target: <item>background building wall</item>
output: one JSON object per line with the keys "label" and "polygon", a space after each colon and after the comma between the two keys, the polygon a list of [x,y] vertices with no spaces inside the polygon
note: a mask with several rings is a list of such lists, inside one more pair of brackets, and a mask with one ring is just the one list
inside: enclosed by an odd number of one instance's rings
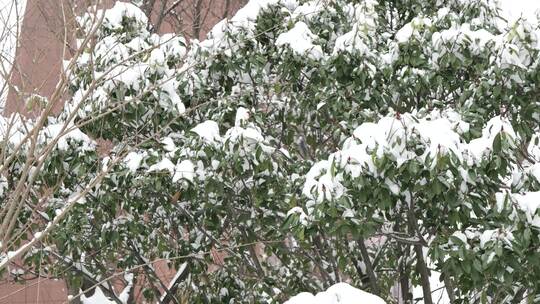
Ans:
{"label": "background building wall", "polygon": [[11,67],[14,61],[17,39],[19,33],[22,17],[24,13],[26,4],[26,0],[0,0],[0,80],[0,113],[2,113],[5,106],[5,98],[7,97],[8,89],[8,82],[4,81],[9,78]]}
{"label": "background building wall", "polygon": [[[74,15],[82,15],[88,6],[99,3],[95,0],[31,0],[27,4],[11,77],[11,82],[17,89],[10,89],[8,95],[4,114],[9,114],[14,112],[27,113],[24,100],[31,94],[36,94],[50,98],[59,80],[63,59],[69,59],[75,50],[73,44],[75,24]],[[154,24],[159,23],[159,28],[155,31],[161,34],[170,32],[177,33],[189,39],[195,38],[200,39],[220,20],[235,13],[247,0],[186,0],[182,1],[166,0],[144,0],[148,5],[141,7],[151,18]],[[100,0],[101,6],[107,8],[114,4],[115,0]],[[172,8],[171,12],[162,21],[159,17],[162,9],[167,11]],[[60,103],[55,108],[57,112],[63,107]]]}

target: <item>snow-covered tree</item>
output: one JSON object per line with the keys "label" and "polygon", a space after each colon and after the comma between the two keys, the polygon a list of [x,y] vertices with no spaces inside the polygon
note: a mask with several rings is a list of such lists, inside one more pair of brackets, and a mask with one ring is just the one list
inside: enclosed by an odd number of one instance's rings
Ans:
{"label": "snow-covered tree", "polygon": [[[70,67],[68,80],[72,98],[58,117],[31,123],[20,118],[4,133],[3,158],[15,155],[1,170],[2,214],[18,211],[9,233],[3,233],[1,269],[14,257],[25,252],[26,262],[49,274],[68,278],[71,284],[85,291],[97,286],[107,289],[108,278],[125,276],[127,285],[142,284],[148,300],[233,303],[283,302],[302,291],[316,292],[343,281],[377,295],[391,303],[399,300],[437,303],[442,298],[453,303],[517,303],[525,298],[533,302],[540,293],[540,215],[536,214],[540,199],[540,27],[525,20],[506,21],[500,17],[496,3],[490,0],[326,1],[252,0],[232,18],[218,23],[204,41],[188,41],[173,35],[159,36],[148,31],[148,18],[134,5],[119,3],[110,11],[89,13],[79,19],[84,38],[93,33],[91,45],[81,38],[82,53]],[[151,263],[162,258],[180,272],[169,286],[157,277]],[[53,151],[44,160],[25,153],[28,144]],[[18,252],[19,242],[8,242],[14,231],[31,243]],[[17,189],[20,180],[32,181],[32,192],[23,196]],[[120,303],[128,301],[129,291],[116,295],[109,286],[109,297]],[[25,223],[37,216],[42,220],[33,222],[39,234],[29,235]],[[97,154],[96,140],[109,142],[112,148]],[[27,133],[29,123],[43,124],[39,132]],[[34,139],[17,146],[28,133]],[[47,103],[36,97],[34,104]]]}

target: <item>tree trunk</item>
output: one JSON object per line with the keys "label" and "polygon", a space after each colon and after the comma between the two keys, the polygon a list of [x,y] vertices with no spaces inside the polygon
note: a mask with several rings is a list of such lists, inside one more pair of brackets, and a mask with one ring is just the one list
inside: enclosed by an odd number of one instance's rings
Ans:
{"label": "tree trunk", "polygon": [[371,288],[372,293],[379,295],[379,289],[378,287],[376,275],[375,276],[373,265],[369,256],[369,254],[365,245],[365,241],[362,237],[357,241],[365,266],[366,264],[366,270],[369,280]]}

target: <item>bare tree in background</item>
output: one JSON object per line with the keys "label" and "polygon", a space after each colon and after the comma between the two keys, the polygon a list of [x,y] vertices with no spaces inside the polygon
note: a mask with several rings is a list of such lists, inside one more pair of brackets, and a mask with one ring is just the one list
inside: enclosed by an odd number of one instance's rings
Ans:
{"label": "bare tree in background", "polygon": [[[34,13],[44,21],[36,23],[46,31],[48,42],[57,45],[58,53],[47,54],[39,50],[40,45],[30,50],[28,33],[20,35],[23,14],[18,6],[13,3],[8,14],[17,20],[14,26],[6,26],[1,34],[2,42],[9,37],[17,37],[12,40],[23,47],[16,52],[8,54],[2,52],[2,61],[13,65],[1,65],[1,78],[6,80],[2,85],[2,105],[6,104],[5,99],[9,100],[7,114],[20,113],[6,117],[6,124],[1,126],[2,141],[0,151],[0,175],[9,178],[8,171],[15,162],[22,162],[23,166],[15,183],[7,189],[9,193],[0,211],[0,253],[5,253],[6,258],[0,261],[0,269],[5,268],[17,261],[34,246],[40,246],[42,241],[68,213],[77,200],[99,185],[107,175],[107,170],[81,187],[79,193],[66,202],[66,206],[53,220],[43,216],[43,207],[54,195],[57,188],[44,189],[35,184],[40,169],[54,150],[54,145],[79,125],[72,125],[77,108],[73,109],[57,134],[45,145],[40,144],[40,138],[46,130],[45,126],[49,117],[54,117],[63,107],[64,103],[69,97],[69,80],[72,76],[74,64],[79,58],[83,50],[95,47],[94,35],[104,16],[96,16],[88,35],[76,37],[82,31],[75,20],[88,6],[111,7],[112,1],[86,1],[31,2],[35,7]],[[227,16],[234,6],[229,0],[216,6],[216,0],[173,0],[154,1],[141,1],[140,6],[152,22],[148,25],[151,32],[173,32],[184,36],[199,38],[217,21],[223,16]],[[54,252],[56,262],[76,271],[82,276],[82,290],[90,290],[87,295],[94,293],[91,287],[99,286],[104,293],[116,302],[121,303],[110,281],[101,283],[98,277],[79,269],[71,259]],[[26,132],[13,151],[5,148],[10,142],[11,131],[22,125]],[[27,268],[18,280],[32,280],[36,278],[45,278],[38,270]],[[94,87],[114,76],[107,73],[94,79],[90,87]],[[35,78],[36,74],[28,71],[28,66],[43,71],[43,78]],[[152,268],[145,268],[145,276],[159,277]],[[26,222],[21,222],[20,215],[27,210],[32,210]],[[175,303],[172,293],[165,293],[165,302]],[[28,59],[26,63],[17,61],[15,57],[23,55]],[[71,294],[78,294],[78,287],[73,288],[68,284]],[[171,282],[170,287],[173,291],[177,289],[178,282]],[[162,282],[158,290],[165,289],[166,282]],[[103,146],[107,143],[96,138]],[[78,104],[85,103],[86,96]],[[106,151],[108,147],[97,146]],[[6,24],[11,20],[1,20]]]}
{"label": "bare tree in background", "polygon": [[226,18],[247,2],[246,0],[164,0],[160,1],[152,0],[141,0],[139,5],[146,15],[152,18],[151,30],[155,32],[170,32],[181,33],[188,37],[199,39],[203,38],[203,35],[212,28],[212,26],[222,19]]}
{"label": "bare tree in background", "polygon": [[[76,31],[75,16],[82,14],[88,7],[98,4],[102,7],[111,7],[115,0],[84,0],[70,1],[43,0],[28,2],[27,17],[21,35],[16,35],[20,39],[16,59],[10,60],[14,63],[13,70],[6,69],[5,73],[11,72],[10,76],[6,75],[6,79],[11,79],[11,89],[5,88],[5,92],[10,91],[7,100],[7,113],[20,112],[26,112],[20,101],[23,95],[27,97],[32,94],[37,94],[49,97],[53,94],[61,67],[62,59],[69,59],[77,50],[74,44]],[[174,33],[189,38],[201,39],[216,23],[232,14],[244,4],[246,0],[133,0],[132,2],[140,7],[151,20],[149,30],[155,33]],[[61,108],[62,103],[58,103],[54,110],[58,112]],[[20,11],[16,13],[14,5],[10,13],[23,15]],[[12,29],[20,31],[19,27]]]}
{"label": "bare tree in background", "polygon": [[[69,22],[75,14],[73,5],[62,5],[62,27],[48,25],[48,30],[63,29],[54,32],[55,36],[61,40],[63,47],[62,58],[70,58],[64,70],[58,71],[60,76],[52,94],[47,101],[39,96],[25,93],[19,90],[19,86],[25,84],[24,80],[16,85],[12,81],[10,65],[14,63],[13,70],[20,69],[12,55],[15,50],[10,50],[2,54],[1,76],[4,81],[2,88],[2,104],[5,100],[6,90],[10,89],[18,102],[24,103],[25,114],[33,116],[33,120],[19,114],[15,114],[3,119],[0,132],[2,139],[0,153],[0,175],[9,180],[13,179],[14,183],[7,189],[3,189],[6,199],[3,203],[0,213],[0,252],[4,253],[9,252],[0,263],[0,269],[5,268],[33,247],[38,245],[41,241],[69,211],[71,203],[67,202],[65,213],[50,221],[40,213],[43,205],[51,198],[55,191],[54,189],[45,190],[34,183],[44,163],[49,157],[58,141],[73,129],[73,115],[61,126],[61,130],[47,145],[39,144],[48,117],[54,116],[56,110],[65,100],[74,63],[81,54],[81,50],[91,45],[93,32],[97,29],[102,20],[96,16],[91,33],[81,39],[80,46],[76,49],[70,48],[72,37],[68,35],[68,24],[73,27],[75,22]],[[8,19],[4,19],[4,29],[2,33],[2,41],[12,40],[16,43],[20,33],[21,14],[17,5],[12,1]],[[21,157],[26,159],[17,179],[9,175],[8,171]],[[13,131],[20,126],[26,129],[25,133],[12,149],[7,148],[12,143]],[[25,274],[17,279],[32,279],[41,277],[40,270],[26,269]],[[97,185],[106,174],[103,174],[84,186],[81,194],[85,193]],[[25,222],[21,222],[20,214],[31,209],[31,216]],[[86,274],[86,281],[92,282],[96,279]],[[66,258],[59,255],[58,261],[65,264]],[[29,242],[20,243],[26,236],[30,236]],[[107,289],[103,289],[109,296],[115,294]],[[102,79],[95,79],[97,84]],[[44,222],[50,223],[43,227]],[[36,230],[43,230],[37,234]],[[51,21],[55,18],[46,18]]]}
{"label": "bare tree in background", "polygon": [[0,6],[0,41],[2,41],[2,45],[0,49],[0,94],[1,100],[0,107],[0,111],[3,111],[5,104],[5,98],[9,89],[9,81],[11,72],[11,68],[15,60],[15,53],[17,38],[19,36],[22,17],[22,7],[19,2],[11,1]]}

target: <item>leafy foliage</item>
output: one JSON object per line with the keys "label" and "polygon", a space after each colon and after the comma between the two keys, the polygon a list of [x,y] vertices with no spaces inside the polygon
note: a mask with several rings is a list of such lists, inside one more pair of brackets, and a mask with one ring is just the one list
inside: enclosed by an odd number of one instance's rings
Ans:
{"label": "leafy foliage", "polygon": [[[166,258],[176,268],[187,261],[190,273],[179,289],[189,290],[190,302],[281,302],[301,291],[317,291],[344,280],[391,301],[411,298],[412,286],[423,286],[428,292],[430,272],[439,273],[449,297],[456,303],[509,303],[528,296],[532,301],[540,294],[539,277],[540,216],[537,212],[540,189],[540,28],[524,20],[505,22],[499,16],[496,5],[490,0],[402,1],[337,1],[252,0],[232,18],[218,23],[204,41],[187,41],[171,35],[161,36],[148,33],[145,16],[134,6],[116,4],[96,35],[96,46],[82,54],[70,80],[73,97],[58,121],[72,120],[82,133],[46,161],[37,178],[39,186],[56,189],[54,199],[47,203],[43,215],[50,220],[70,195],[108,164],[114,164],[104,180],[81,201],[44,242],[49,248],[27,254],[27,262],[36,264],[42,254],[52,261],[61,256],[84,265],[84,270],[104,278],[116,269],[127,270],[158,258]],[[97,154],[89,137],[109,139],[113,146],[106,157]],[[48,272],[66,275],[63,263],[46,265]],[[147,298],[160,297],[150,284],[145,284]],[[82,274],[75,271],[66,274],[77,284]],[[13,181],[1,180],[0,197]],[[16,179],[22,157],[8,175]],[[87,15],[79,20],[83,25],[93,17]]]}

